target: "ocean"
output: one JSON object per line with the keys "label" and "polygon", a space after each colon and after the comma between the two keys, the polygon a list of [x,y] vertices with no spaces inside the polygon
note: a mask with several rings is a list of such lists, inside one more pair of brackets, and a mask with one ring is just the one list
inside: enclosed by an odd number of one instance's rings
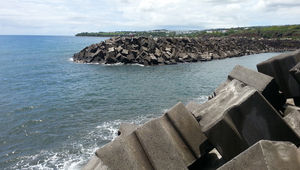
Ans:
{"label": "ocean", "polygon": [[0,36],[0,169],[79,169],[85,165],[96,149],[107,143],[116,137],[118,128],[121,122],[127,122],[141,124],[151,119],[162,115],[162,113],[180,101],[185,104],[190,101],[204,102],[217,86],[224,81],[234,66],[238,64],[256,70],[256,64],[278,54],[279,53],[267,53],[207,62],[189,63],[174,65],[154,66],[128,65],[113,65],[77,64],[72,61],[73,54],[91,44],[100,42],[108,38],[92,37],[52,36]]}

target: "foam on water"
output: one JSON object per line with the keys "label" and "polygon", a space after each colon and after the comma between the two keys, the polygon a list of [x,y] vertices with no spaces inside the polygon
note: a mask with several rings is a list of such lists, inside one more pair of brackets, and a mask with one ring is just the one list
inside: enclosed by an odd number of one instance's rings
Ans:
{"label": "foam on water", "polygon": [[[49,150],[43,150],[34,155],[26,156],[19,157],[19,161],[11,168],[14,169],[53,169],[78,170],[82,168],[94,154],[96,150],[100,147],[96,144],[100,141],[107,143],[113,140],[117,137],[117,132],[121,123],[123,122],[132,123],[140,125],[156,117],[153,115],[147,115],[145,116],[139,116],[132,119],[123,121],[119,119],[110,121],[104,122],[97,126],[92,130],[81,138],[74,142],[70,144],[65,144],[59,151]],[[73,149],[71,151],[68,149],[70,146],[67,147],[66,145],[71,145]],[[94,141],[93,144],[86,144],[91,142],[89,141]]]}

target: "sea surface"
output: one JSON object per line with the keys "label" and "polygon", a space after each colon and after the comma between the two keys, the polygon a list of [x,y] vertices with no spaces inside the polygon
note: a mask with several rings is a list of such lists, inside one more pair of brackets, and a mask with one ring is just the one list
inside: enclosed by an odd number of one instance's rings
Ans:
{"label": "sea surface", "polygon": [[121,122],[129,122],[140,124],[159,116],[165,111],[180,101],[186,104],[189,101],[204,102],[217,86],[224,81],[233,67],[237,64],[256,70],[256,64],[279,53],[268,53],[214,61],[173,65],[144,67],[140,65],[108,65],[77,64],[71,61],[72,55],[90,44],[102,41],[107,38],[62,36],[0,36],[0,169],[79,169],[86,163],[96,149],[109,142],[117,136],[116,132]]}

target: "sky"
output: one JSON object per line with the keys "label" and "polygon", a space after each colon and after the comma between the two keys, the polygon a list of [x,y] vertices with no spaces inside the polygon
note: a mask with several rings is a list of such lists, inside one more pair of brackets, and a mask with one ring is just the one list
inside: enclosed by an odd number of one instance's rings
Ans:
{"label": "sky", "polygon": [[61,0],[0,0],[0,35],[73,35],[79,32],[119,31],[123,30],[136,31],[159,29],[182,30],[199,30],[215,28],[224,28],[248,26],[282,25],[291,24],[300,24],[300,0],[159,0]]}

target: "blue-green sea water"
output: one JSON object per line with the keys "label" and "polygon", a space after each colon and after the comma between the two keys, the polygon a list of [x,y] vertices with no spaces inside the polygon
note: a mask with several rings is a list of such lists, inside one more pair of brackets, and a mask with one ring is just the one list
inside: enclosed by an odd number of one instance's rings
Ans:
{"label": "blue-green sea water", "polygon": [[80,169],[88,160],[96,149],[112,140],[115,136],[120,122],[131,122],[140,124],[152,118],[160,116],[164,111],[180,101],[186,104],[189,100],[195,100],[203,103],[218,85],[225,80],[227,75],[237,63],[252,69],[256,69],[256,64],[277,54],[273,53],[261,54],[208,62],[190,63],[174,65],[145,67],[136,65],[126,65],[110,66],[72,63],[71,56],[90,44],[105,40],[106,38],[50,36],[0,36],[0,169]]}

